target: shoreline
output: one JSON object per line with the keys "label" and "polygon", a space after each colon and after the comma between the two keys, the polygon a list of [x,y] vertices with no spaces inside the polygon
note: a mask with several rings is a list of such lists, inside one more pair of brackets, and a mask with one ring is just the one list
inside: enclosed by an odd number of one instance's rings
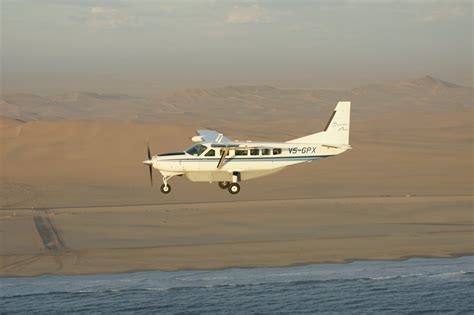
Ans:
{"label": "shoreline", "polygon": [[202,268],[176,269],[142,269],[113,272],[87,273],[63,273],[59,274],[55,273],[47,273],[32,275],[28,275],[8,276],[0,275],[0,279],[35,278],[45,276],[84,276],[107,275],[115,275],[130,274],[148,272],[167,272],[171,273],[189,271],[222,271],[234,269],[239,269],[278,268],[286,268],[299,267],[328,264],[338,265],[349,264],[357,262],[400,262],[407,261],[411,259],[453,259],[467,257],[474,257],[474,252],[469,253],[457,253],[449,254],[444,256],[416,255],[397,258],[377,259],[346,259],[343,261],[324,261],[318,262],[298,263],[286,265],[266,265],[244,266],[230,266],[206,269]]}

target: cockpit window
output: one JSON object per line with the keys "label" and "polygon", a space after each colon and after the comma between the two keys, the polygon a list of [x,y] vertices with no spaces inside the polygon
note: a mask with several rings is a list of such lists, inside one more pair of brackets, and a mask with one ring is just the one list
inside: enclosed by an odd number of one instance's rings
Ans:
{"label": "cockpit window", "polygon": [[198,156],[202,154],[207,148],[203,145],[199,144],[195,144],[185,151],[187,153],[194,156]]}
{"label": "cockpit window", "polygon": [[206,152],[205,156],[215,156],[215,150],[213,149],[211,149],[207,152]]}

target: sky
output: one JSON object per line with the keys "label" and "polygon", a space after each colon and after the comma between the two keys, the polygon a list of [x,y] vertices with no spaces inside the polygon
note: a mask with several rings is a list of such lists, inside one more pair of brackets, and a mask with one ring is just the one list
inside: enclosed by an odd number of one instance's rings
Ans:
{"label": "sky", "polygon": [[43,94],[86,90],[91,91],[136,94],[152,94],[162,89],[235,85],[270,85],[295,88],[349,88],[370,83],[417,78],[428,74],[446,81],[472,86],[473,57],[473,33],[472,14],[474,1],[437,1],[433,0],[405,1],[380,0],[310,1],[287,0],[259,1],[177,0],[173,1],[91,0],[1,0],[1,87],[3,93],[28,92]]}

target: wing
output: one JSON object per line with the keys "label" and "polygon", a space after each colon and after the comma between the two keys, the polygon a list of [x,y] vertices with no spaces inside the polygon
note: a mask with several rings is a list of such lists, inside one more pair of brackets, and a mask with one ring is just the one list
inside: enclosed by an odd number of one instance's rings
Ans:
{"label": "wing", "polygon": [[214,130],[197,130],[196,132],[201,138],[202,136],[203,141],[210,142],[215,142],[219,143],[224,142],[232,142],[232,140],[220,133]]}
{"label": "wing", "polygon": [[236,142],[237,143],[214,143],[210,145],[213,148],[230,149],[234,149],[238,148],[243,149],[249,149],[268,148],[272,148],[268,146],[256,145],[248,144],[244,143],[240,143]]}

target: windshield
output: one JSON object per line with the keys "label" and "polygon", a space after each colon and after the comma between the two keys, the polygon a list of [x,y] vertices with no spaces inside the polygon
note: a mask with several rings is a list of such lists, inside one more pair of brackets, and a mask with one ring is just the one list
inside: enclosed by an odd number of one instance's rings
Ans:
{"label": "windshield", "polygon": [[194,156],[198,156],[202,154],[207,148],[203,145],[199,144],[196,144],[192,146],[185,151],[187,153]]}

